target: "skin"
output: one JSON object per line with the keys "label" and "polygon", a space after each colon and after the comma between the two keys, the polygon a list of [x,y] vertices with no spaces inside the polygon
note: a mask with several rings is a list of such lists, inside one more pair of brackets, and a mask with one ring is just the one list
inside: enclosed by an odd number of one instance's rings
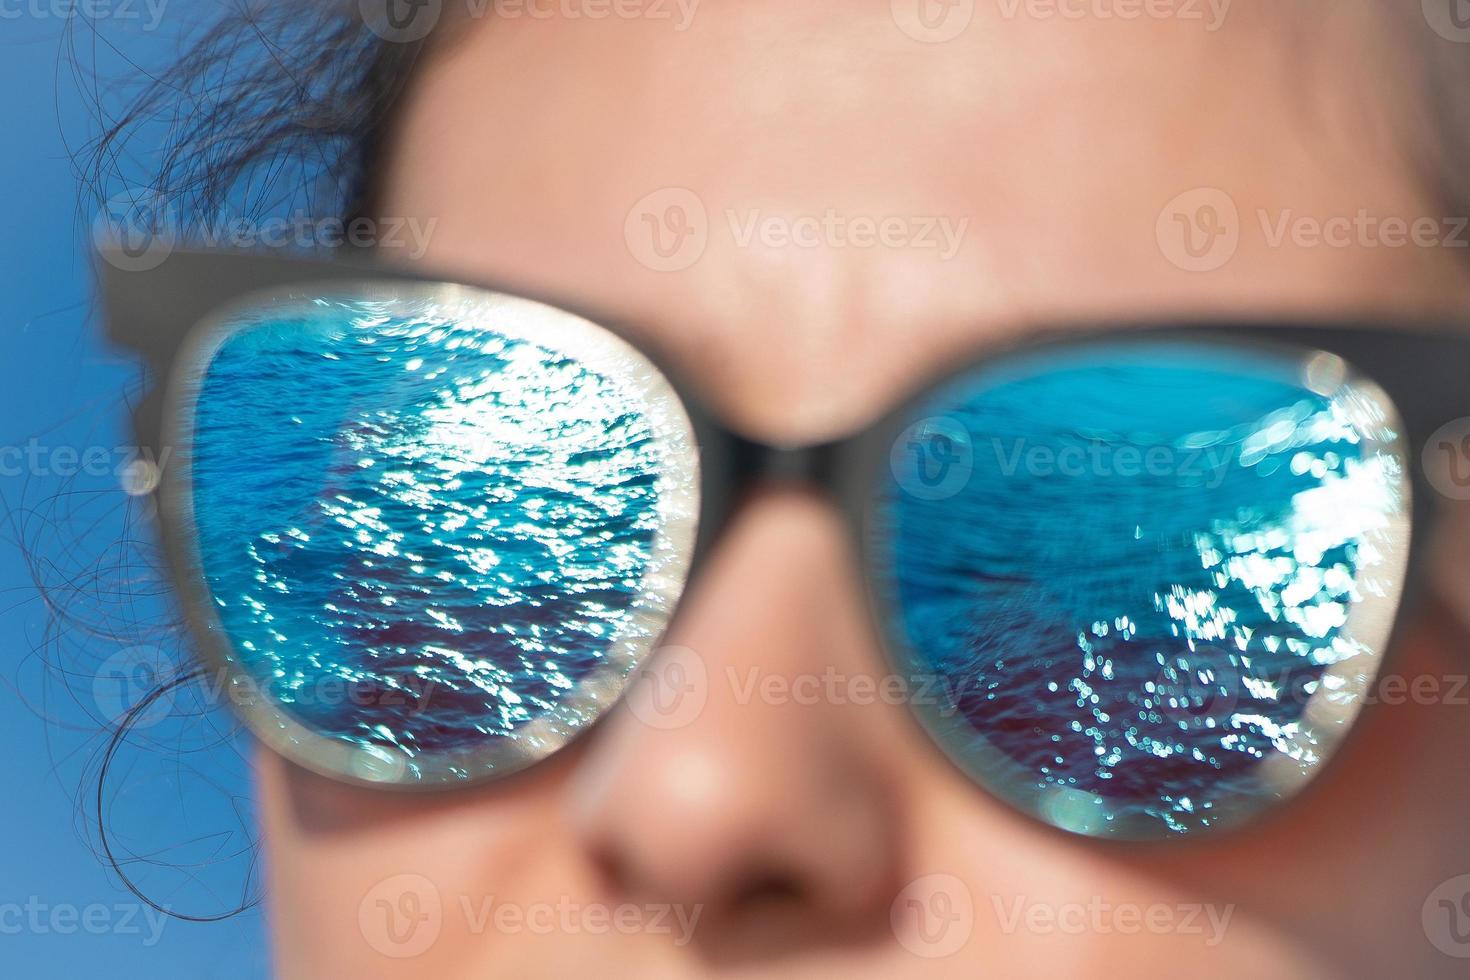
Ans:
{"label": "skin", "polygon": [[[954,357],[1061,320],[1168,315],[1454,313],[1465,283],[1454,252],[1441,248],[1270,246],[1255,215],[1441,215],[1403,156],[1412,95],[1383,80],[1409,78],[1368,8],[1335,3],[1237,5],[1218,32],[1179,20],[1008,17],[984,3],[959,38],[926,45],[897,30],[887,3],[705,2],[685,33],[667,21],[510,18],[469,22],[420,69],[381,172],[380,214],[438,220],[422,266],[609,312],[664,355],[731,425],[774,442],[803,442],[855,429]],[[1444,700],[1369,707],[1337,761],[1294,802],[1235,832],[1187,842],[1127,846],[1058,833],[993,799],[944,761],[902,705],[742,700],[725,674],[882,676],[885,670],[848,539],[826,500],[772,489],[746,501],[689,591],[665,642],[696,651],[712,677],[704,710],[682,728],[661,728],[622,705],[565,752],[498,785],[436,796],[404,796],[338,785],[264,753],[258,769],[277,964],[284,978],[616,976],[1055,976],[1449,977],[1464,968],[1428,942],[1419,917],[1426,897],[1443,880],[1470,870],[1470,775],[1443,763],[1470,755],[1470,709]],[[739,245],[724,214],[820,215],[830,207],[845,215],[969,218],[960,250],[946,261],[929,248]],[[659,903],[701,909],[692,941],[645,931],[476,929],[472,913],[489,896],[509,905]],[[1155,228],[1170,199],[1199,186],[1225,190],[1242,215],[1239,250],[1221,269],[1181,270]],[[709,246],[687,270],[656,272],[624,222],[645,195],[669,187],[693,190],[708,212]],[[890,909],[908,884],[933,873],[957,878],[974,907],[973,929],[943,958],[916,954],[891,925]],[[1015,905],[1206,906],[1192,929],[1005,926]],[[1464,630],[1440,604],[1419,601],[1391,671],[1451,681],[1463,672]],[[405,873],[430,881],[443,902],[432,943],[408,956],[384,956],[379,896],[396,903]],[[1221,938],[1208,922],[1231,911]]]}

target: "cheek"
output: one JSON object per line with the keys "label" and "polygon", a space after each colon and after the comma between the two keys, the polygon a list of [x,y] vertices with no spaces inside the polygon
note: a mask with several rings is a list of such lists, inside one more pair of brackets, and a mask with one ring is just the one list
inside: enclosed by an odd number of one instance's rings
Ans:
{"label": "cheek", "polygon": [[[417,881],[431,882],[449,922],[457,921],[458,896],[489,896],[521,891],[529,878],[547,881],[546,892],[567,892],[565,873],[571,857],[557,828],[556,790],[580,749],[575,745],[544,764],[493,786],[456,793],[425,795],[394,793],[342,785],[300,768],[267,751],[260,751],[256,765],[258,805],[267,869],[267,893],[282,963],[309,962],[311,957],[332,955],[332,971],[339,968],[337,957],[374,957],[375,899],[396,900]],[[455,945],[440,940],[434,950]]]}
{"label": "cheek", "polygon": [[1241,903],[1241,912],[1329,946],[1367,957],[1432,957],[1435,953],[1424,941],[1421,910],[1426,897],[1445,879],[1470,866],[1470,838],[1464,834],[1463,815],[1470,810],[1470,783],[1459,766],[1448,767],[1437,760],[1461,760],[1470,750],[1470,691],[1458,652],[1465,647],[1457,627],[1429,602],[1430,610],[1414,621],[1387,662],[1374,695],[1338,757],[1295,802],[1217,843],[1154,859],[1154,866],[1172,883]]}
{"label": "cheek", "polygon": [[259,752],[256,767],[263,820],[272,832],[280,830],[289,847],[297,844],[311,847],[310,861],[335,861],[340,855],[354,860],[364,848],[380,849],[385,859],[420,859],[432,843],[454,844],[464,839],[476,839],[485,853],[515,846],[518,831],[528,820],[541,819],[554,812],[552,793],[579,752],[575,744],[539,766],[487,786],[460,791],[416,793],[387,791],[353,786],[325,778],[286,761],[268,750]]}

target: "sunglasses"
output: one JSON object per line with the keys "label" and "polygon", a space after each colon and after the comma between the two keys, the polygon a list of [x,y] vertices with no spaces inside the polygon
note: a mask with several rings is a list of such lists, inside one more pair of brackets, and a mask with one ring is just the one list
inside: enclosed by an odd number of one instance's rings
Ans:
{"label": "sunglasses", "polygon": [[821,491],[846,518],[860,559],[875,626],[907,704],[937,746],[984,790],[1053,826],[1084,835],[1136,839],[1176,837],[1234,826],[1292,797],[1333,757],[1371,697],[1435,517],[1436,486],[1470,486],[1465,447],[1446,435],[1470,409],[1470,336],[1425,326],[1208,322],[1078,326],[987,349],[929,381],[859,433],[827,444],[773,448],[728,431],[654,353],[638,349],[611,321],[504,291],[430,279],[358,261],[317,262],[258,255],[176,252],[153,270],[129,271],[125,255],[101,268],[111,338],[145,355],[156,385],[134,412],[140,448],[167,462],[133,489],[153,495],[172,575],[204,662],[230,682],[231,700],[257,738],[303,767],[356,784],[419,790],[469,785],[518,771],[552,754],[610,710],[657,648],[683,593],[746,490],[773,482]]}

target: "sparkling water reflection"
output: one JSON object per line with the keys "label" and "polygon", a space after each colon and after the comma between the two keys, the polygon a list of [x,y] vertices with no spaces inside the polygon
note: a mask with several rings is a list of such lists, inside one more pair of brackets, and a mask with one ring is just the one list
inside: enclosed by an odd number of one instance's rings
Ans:
{"label": "sparkling water reflection", "polygon": [[677,589],[677,549],[659,544],[674,518],[666,478],[687,472],[691,450],[682,413],[650,394],[662,380],[621,342],[574,331],[534,340],[509,328],[513,310],[426,303],[321,300],[272,306],[236,318],[199,381],[190,462],[199,561],[223,627],[245,672],[294,718],[315,732],[367,746],[391,747],[408,759],[470,750],[490,739],[513,739],[539,717],[573,729],[591,713],[570,695],[617,644],[646,644]]}
{"label": "sparkling water reflection", "polygon": [[917,672],[937,675],[948,698],[929,720],[946,749],[994,790],[1062,827],[1094,834],[1182,833],[1229,822],[1286,796],[1326,758],[1361,703],[1360,689],[1376,674],[1384,629],[1400,589],[1408,499],[1389,404],[1372,386],[1342,382],[1344,366],[1323,355],[1311,361],[1162,341],[1083,348],[1030,359],[956,383],[917,410],[915,417],[940,417],[972,434],[973,471],[959,494],[930,500],[895,483],[882,494],[875,531],[892,570],[880,589],[896,611],[895,632]]}

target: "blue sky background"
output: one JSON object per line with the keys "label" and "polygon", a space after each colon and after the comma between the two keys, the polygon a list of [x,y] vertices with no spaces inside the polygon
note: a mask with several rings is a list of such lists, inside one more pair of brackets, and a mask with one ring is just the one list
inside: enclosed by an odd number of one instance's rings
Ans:
{"label": "blue sky background", "polygon": [[[0,450],[10,446],[0,477],[0,648],[2,652],[0,729],[5,787],[0,800],[0,976],[19,978],[79,977],[241,978],[266,976],[268,960],[262,918],[256,910],[217,924],[165,920],[160,932],[114,874],[94,856],[88,769],[96,758],[98,721],[120,704],[127,686],[109,696],[108,675],[137,638],[136,620],[153,621],[167,611],[143,566],[121,565],[147,556],[116,547],[127,533],[115,472],[130,437],[122,421],[122,395],[139,380],[137,365],[103,345],[91,307],[91,273],[84,247],[90,239],[91,205],[79,208],[72,152],[97,130],[61,47],[64,3],[0,7],[0,84],[5,151],[0,154],[0,259],[5,288],[0,293]],[[159,867],[131,866],[156,898],[187,913],[215,913],[233,903],[251,866],[247,839],[249,782],[235,740],[207,740],[227,719],[211,711],[184,722],[160,721],[120,754],[108,806],[120,847],[128,854],[155,856]],[[197,24],[215,4],[201,0],[169,0],[155,31],[141,1],[135,21],[116,17],[100,27],[117,51],[100,46],[96,57],[106,73],[128,77],[121,55],[145,65],[165,64],[177,47],[179,31]],[[78,580],[83,588],[52,592],[74,618],[56,643],[48,643],[48,613],[31,582],[36,569],[53,588]],[[66,448],[82,453],[97,446],[90,467],[73,461]],[[13,450],[36,447],[27,460]],[[124,640],[105,635],[120,626]]]}

